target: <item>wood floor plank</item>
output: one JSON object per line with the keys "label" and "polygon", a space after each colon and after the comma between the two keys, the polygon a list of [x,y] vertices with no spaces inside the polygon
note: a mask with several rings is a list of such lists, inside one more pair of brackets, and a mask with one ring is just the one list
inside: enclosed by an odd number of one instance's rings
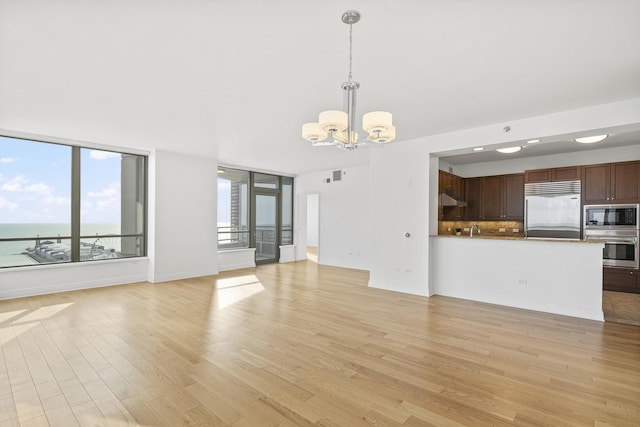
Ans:
{"label": "wood floor plank", "polygon": [[63,395],[59,395],[46,400],[42,402],[46,417],[51,426],[67,426],[71,427],[79,425],[71,408]]}
{"label": "wood floor plank", "polygon": [[122,400],[122,404],[139,425],[146,426],[160,426],[165,425],[151,408],[147,404],[144,400],[136,396],[135,396]]}
{"label": "wood floor plank", "polygon": [[427,298],[368,288],[368,272],[323,266],[305,261],[223,272],[218,275],[152,284],[144,282],[112,287],[0,301],[0,425],[117,426],[485,426],[637,426],[640,419],[640,326],[610,322],[604,323],[437,296]]}
{"label": "wood floor plank", "polygon": [[18,416],[15,401],[13,395],[7,395],[0,398],[0,425],[7,426],[19,426],[20,422]]}

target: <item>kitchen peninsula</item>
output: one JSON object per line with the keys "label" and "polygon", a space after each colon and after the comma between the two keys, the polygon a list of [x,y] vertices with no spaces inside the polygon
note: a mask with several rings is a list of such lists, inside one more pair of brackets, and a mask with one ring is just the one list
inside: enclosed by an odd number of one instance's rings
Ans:
{"label": "kitchen peninsula", "polygon": [[[438,184],[438,236],[469,236],[471,228],[480,229],[482,238],[490,235],[496,238],[510,239],[527,236],[534,237],[594,240],[604,242],[604,250],[598,264],[602,270],[602,284],[604,290],[640,293],[639,247],[638,242],[640,218],[637,213],[640,202],[640,159],[636,161],[640,152],[636,151],[625,154],[627,160],[610,162],[616,158],[602,158],[606,163],[585,163],[572,166],[559,165],[542,169],[496,168],[491,172],[510,172],[503,175],[477,176],[477,172],[467,170],[470,176],[465,178],[440,170]],[[586,212],[592,212],[592,217],[586,222]]]}
{"label": "kitchen peninsula", "polygon": [[483,237],[445,236],[431,236],[433,250],[434,282],[434,294],[582,318],[603,321],[602,300],[602,257],[603,243],[589,243],[581,241],[539,240],[524,239],[520,237],[509,238],[490,236]]}
{"label": "kitchen peninsula", "polygon": [[[433,290],[435,294],[602,321],[603,255],[605,244],[601,239],[598,243],[580,241],[582,233],[580,220],[583,207],[580,198],[599,203],[626,202],[639,203],[640,162],[632,161],[598,165],[584,165],[535,170],[526,170],[521,173],[463,178],[441,170],[439,174],[438,236],[431,236],[434,269]],[[546,186],[554,193],[561,188],[567,199],[577,199],[571,205],[572,221],[558,224],[552,216],[547,223],[538,219],[535,223],[529,218],[529,231],[533,230],[532,223],[551,237],[564,237],[564,240],[525,239],[525,189],[529,196],[539,196],[532,190],[539,190]],[[535,206],[540,213],[551,213],[567,210],[569,204],[562,201],[560,206]],[[604,268],[604,277],[611,283],[624,274],[607,279],[610,269]],[[599,181],[595,179],[593,170],[605,177]],[[635,278],[624,275],[623,279],[630,283]],[[601,188],[606,190],[602,195],[596,191]],[[565,187],[571,187],[572,191],[565,191]],[[451,258],[460,262],[451,263]],[[571,229],[570,235],[564,231]]]}

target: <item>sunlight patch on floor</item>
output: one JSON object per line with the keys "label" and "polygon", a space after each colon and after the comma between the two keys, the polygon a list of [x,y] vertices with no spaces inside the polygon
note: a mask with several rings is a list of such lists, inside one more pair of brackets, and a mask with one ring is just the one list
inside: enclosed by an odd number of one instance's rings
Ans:
{"label": "sunlight patch on floor", "polygon": [[0,314],[0,323],[4,322],[23,313],[27,311],[26,309],[22,310],[19,310],[1,313]]}
{"label": "sunlight patch on floor", "polygon": [[217,290],[216,294],[217,300],[217,306],[219,309],[223,309],[236,303],[252,296],[264,290],[264,287],[255,275],[247,275],[225,279],[221,279],[217,281]]}
{"label": "sunlight patch on floor", "polygon": [[48,319],[59,313],[74,303],[65,303],[39,307],[31,312],[28,310],[18,310],[4,313],[0,313],[0,323],[6,322],[0,329],[0,346],[4,345],[40,324],[40,321]]}
{"label": "sunlight patch on floor", "polygon": [[254,275],[245,275],[241,276],[223,279],[218,279],[216,283],[216,289],[222,289],[229,288],[239,286],[256,283],[259,283],[259,279]]}
{"label": "sunlight patch on floor", "polygon": [[46,306],[43,306],[24,316],[14,321],[13,324],[21,323],[36,322],[36,321],[48,319],[65,309],[74,304],[72,303],[61,303],[63,304],[58,304]]}

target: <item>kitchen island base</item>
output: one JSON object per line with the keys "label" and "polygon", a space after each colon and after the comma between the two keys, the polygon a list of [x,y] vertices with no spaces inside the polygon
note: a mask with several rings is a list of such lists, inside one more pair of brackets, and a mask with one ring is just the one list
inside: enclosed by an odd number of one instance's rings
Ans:
{"label": "kitchen island base", "polygon": [[602,256],[603,244],[578,241],[510,240],[455,237],[434,237],[433,266],[434,270],[433,290],[435,294],[502,305],[594,320],[603,321],[602,298]]}

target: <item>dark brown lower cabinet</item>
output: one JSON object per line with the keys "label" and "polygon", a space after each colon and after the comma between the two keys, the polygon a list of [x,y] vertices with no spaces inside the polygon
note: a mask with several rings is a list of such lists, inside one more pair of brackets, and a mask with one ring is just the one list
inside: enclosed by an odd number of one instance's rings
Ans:
{"label": "dark brown lower cabinet", "polygon": [[633,269],[613,268],[605,268],[603,270],[603,289],[608,290],[630,292],[640,293],[640,285],[638,282],[638,270]]}

